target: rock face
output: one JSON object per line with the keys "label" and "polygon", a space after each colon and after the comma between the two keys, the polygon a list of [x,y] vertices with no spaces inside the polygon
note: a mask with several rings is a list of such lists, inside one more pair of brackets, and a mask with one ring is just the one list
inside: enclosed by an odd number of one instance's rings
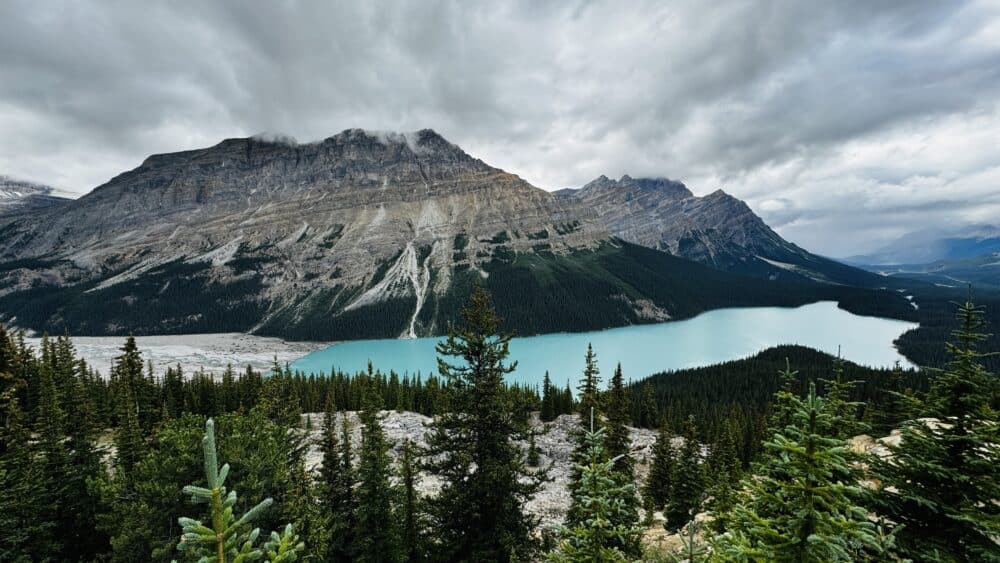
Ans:
{"label": "rock face", "polygon": [[[540,468],[550,467],[548,481],[526,508],[529,513],[541,518],[543,527],[556,528],[561,524],[570,506],[571,498],[568,489],[572,464],[570,460],[574,445],[571,435],[579,425],[579,415],[561,415],[552,422],[542,423],[535,414],[531,424],[537,434],[536,443],[540,453]],[[432,420],[428,417],[410,412],[384,411],[382,425],[388,440],[393,444],[389,454],[397,463],[402,455],[402,447],[407,439],[419,446],[426,446],[425,435]],[[631,428],[630,432],[632,443],[632,454],[636,461],[636,482],[638,488],[644,482],[652,456],[652,449],[656,439],[656,432],[652,430]],[[313,429],[309,434],[310,447],[307,453],[306,464],[308,470],[315,471],[322,465],[322,455],[318,448],[324,416],[322,412],[303,415],[303,425],[307,416]],[[430,475],[420,474],[416,487],[423,495],[435,495],[440,489],[441,483]],[[355,411],[338,415],[350,419],[353,445],[361,444],[361,423]],[[523,441],[518,444],[527,452],[528,445]],[[684,440],[678,436],[676,446]],[[339,417],[338,428],[343,421]]]}
{"label": "rock face", "polygon": [[633,243],[660,250],[723,270],[773,279],[788,278],[840,283],[857,281],[859,272],[814,255],[783,239],[776,233],[742,201],[720,190],[698,198],[682,183],[663,178],[632,178],[626,175],[617,180],[601,176],[577,190],[562,190],[557,194],[565,199],[579,201],[588,209],[593,210],[614,236]]}
{"label": "rock face", "polygon": [[779,289],[722,277],[706,268],[633,246],[640,245],[696,261],[716,269],[751,274],[761,279],[838,281],[824,261],[782,240],[741,202],[719,191],[698,199],[681,184],[666,180],[600,179],[579,190],[554,195],[472,157],[430,129],[406,134],[375,133],[351,129],[317,143],[299,144],[285,139],[231,138],[209,148],[155,156],[76,200],[32,207],[0,221],[0,320],[26,328],[86,335],[249,332],[307,341],[442,334],[474,282],[483,283],[495,296],[499,310],[521,334],[563,330],[584,330],[689,316],[712,307],[787,303]]}
{"label": "rock face", "polygon": [[49,207],[63,204],[71,200],[51,187],[14,179],[0,174],[0,221],[7,220],[11,217]]}

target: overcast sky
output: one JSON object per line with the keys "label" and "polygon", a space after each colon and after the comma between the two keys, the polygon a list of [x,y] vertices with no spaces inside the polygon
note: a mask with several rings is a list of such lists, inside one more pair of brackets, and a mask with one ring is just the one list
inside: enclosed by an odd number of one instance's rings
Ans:
{"label": "overcast sky", "polygon": [[0,173],[82,193],[139,164],[147,155],[212,145],[224,138],[267,132],[290,135],[302,142],[321,139],[348,128],[407,131],[431,127],[470,153],[546,189],[577,187],[600,175],[664,176],[684,181],[698,195],[720,188],[744,199],[782,235],[816,252],[839,256],[862,252],[920,227],[998,222],[1000,215],[1000,2],[804,1],[538,2],[355,2],[231,1],[116,2],[1,0],[0,5]]}

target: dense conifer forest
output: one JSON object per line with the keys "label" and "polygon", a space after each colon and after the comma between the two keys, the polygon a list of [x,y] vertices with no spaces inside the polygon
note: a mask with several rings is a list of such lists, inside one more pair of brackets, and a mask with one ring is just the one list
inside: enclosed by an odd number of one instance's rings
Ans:
{"label": "dense conifer forest", "polygon": [[[587,361],[575,393],[546,379],[540,389],[506,384],[509,339],[486,291],[477,287],[457,314],[448,339],[439,346],[439,373],[413,378],[370,368],[363,373],[315,377],[276,364],[268,374],[234,367],[218,377],[170,366],[161,377],[128,337],[110,374],[98,374],[77,356],[69,337],[46,338],[37,350],[0,327],[0,549],[0,561],[671,561],[1000,561],[1000,437],[997,430],[1000,393],[984,310],[969,299],[951,307],[947,348],[927,353],[942,369],[868,369],[799,346],[775,348],[744,360],[662,374],[629,384],[620,369],[600,364],[599,350],[581,350]],[[546,479],[528,422],[536,411],[543,422],[571,413],[581,413],[574,437],[568,516],[556,535],[542,534],[525,506]],[[402,455],[393,460],[383,422],[386,410],[411,411],[431,416],[426,447],[400,443]],[[637,480],[638,461],[629,446],[629,425],[658,429],[648,471]],[[302,413],[323,413],[319,445],[323,466],[314,473],[304,464],[311,419]],[[894,429],[900,434],[881,457],[847,447],[855,435],[885,436]],[[675,553],[643,539],[657,526],[681,539]],[[442,486],[433,496],[415,489],[415,474],[433,475]],[[344,411],[359,411],[360,441],[353,439],[348,423],[333,424]]]}

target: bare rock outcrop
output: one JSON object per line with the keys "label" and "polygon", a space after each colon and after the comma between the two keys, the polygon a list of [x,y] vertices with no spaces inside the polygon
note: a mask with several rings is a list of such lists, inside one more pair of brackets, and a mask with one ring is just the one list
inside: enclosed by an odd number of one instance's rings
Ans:
{"label": "bare rock outcrop", "polygon": [[[568,490],[572,465],[570,460],[574,446],[572,436],[579,424],[577,415],[563,415],[548,423],[542,423],[535,414],[531,423],[537,435],[536,442],[540,455],[540,467],[549,469],[549,480],[526,507],[528,512],[541,518],[543,527],[555,529],[562,521],[572,501]],[[393,445],[390,452],[391,457],[398,462],[404,442],[409,439],[419,446],[425,445],[425,435],[433,419],[413,412],[384,411],[382,425],[387,437]],[[652,449],[656,439],[656,431],[632,428],[630,432],[632,442],[631,451],[636,460],[636,472],[637,486],[644,482],[652,456]],[[322,466],[322,457],[318,447],[324,416],[322,412],[303,415],[303,423],[311,426],[310,438],[311,444],[307,454],[307,468],[313,472]],[[434,495],[441,485],[431,476],[422,473],[417,481],[421,494]],[[361,431],[357,413],[353,411],[338,415],[348,417],[352,430],[352,441],[356,444],[360,443]],[[526,450],[529,445],[523,441],[518,444]]]}

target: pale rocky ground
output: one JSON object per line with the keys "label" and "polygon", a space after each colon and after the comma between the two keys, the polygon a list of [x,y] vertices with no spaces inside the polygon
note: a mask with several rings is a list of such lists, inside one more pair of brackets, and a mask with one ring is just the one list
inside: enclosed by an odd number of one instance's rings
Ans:
{"label": "pale rocky ground", "polygon": [[[570,459],[573,448],[571,434],[578,425],[578,415],[561,415],[551,423],[542,423],[535,414],[531,424],[539,434],[535,440],[540,452],[540,467],[550,467],[549,474],[550,480],[527,506],[528,512],[541,518],[542,526],[546,528],[556,528],[562,521],[571,502],[568,487],[572,465]],[[410,412],[383,411],[383,427],[387,437],[394,445],[389,454],[396,460],[401,456],[403,444],[408,438],[418,445],[426,445],[424,437],[432,418]],[[631,428],[630,432],[632,441],[632,454],[636,460],[637,487],[644,483],[652,457],[652,448],[656,438],[656,432],[652,430]],[[312,443],[307,455],[307,467],[315,471],[322,465],[322,456],[318,448],[324,416],[323,412],[303,415],[303,424],[308,416],[312,429],[310,435]],[[420,476],[417,487],[424,494],[436,494],[441,484],[432,477],[425,474]],[[352,426],[352,445],[360,444],[361,430],[357,412],[346,412]],[[527,451],[527,442],[519,443]],[[680,443],[682,438],[674,438]]]}
{"label": "pale rocky ground", "polygon": [[[237,372],[249,365],[260,372],[270,370],[276,358],[279,364],[291,363],[312,351],[326,347],[330,343],[310,342],[291,342],[276,338],[255,336],[241,333],[219,333],[152,336],[138,336],[136,340],[144,359],[153,362],[155,373],[162,374],[166,367],[179,365],[189,374],[193,371],[201,369],[208,373],[219,375],[231,364]],[[79,356],[107,378],[115,358],[121,355],[121,349],[125,342],[125,337],[89,337],[73,336],[72,341]],[[41,338],[26,338],[27,343],[37,348]]]}

